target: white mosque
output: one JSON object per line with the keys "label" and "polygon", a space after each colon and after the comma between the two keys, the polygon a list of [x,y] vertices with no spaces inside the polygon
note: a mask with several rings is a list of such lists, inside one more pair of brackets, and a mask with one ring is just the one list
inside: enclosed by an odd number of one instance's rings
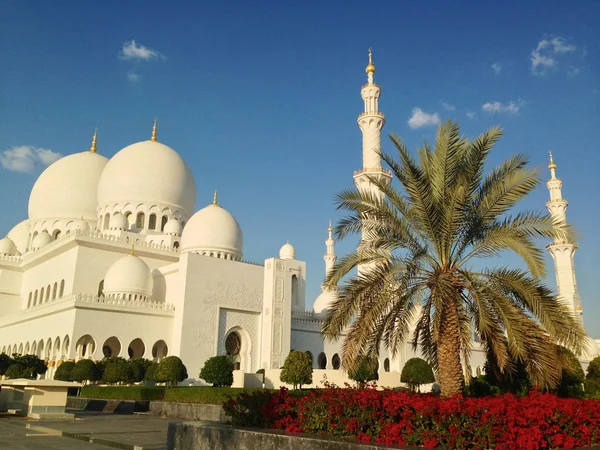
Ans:
{"label": "white mosque", "polygon": [[[294,247],[287,242],[277,255],[258,264],[243,261],[243,232],[237,220],[214,198],[213,202],[195,213],[196,187],[191,170],[176,151],[158,141],[156,122],[149,140],[128,145],[110,159],[98,154],[95,134],[89,151],[66,156],[48,167],[36,181],[29,198],[28,218],[15,226],[0,243],[0,352],[37,355],[48,362],[50,378],[61,361],[85,358],[100,359],[107,356],[142,357],[157,361],[168,355],[178,355],[186,365],[192,382],[207,358],[219,354],[228,354],[236,361],[237,374],[279,370],[291,348],[311,352],[315,368],[331,375],[339,372],[342,341],[324,342],[320,333],[322,318],[335,296],[335,291],[324,288],[311,311],[305,311],[306,264],[296,259]],[[391,181],[391,173],[382,167],[376,149],[380,148],[385,116],[379,110],[380,86],[374,83],[375,67],[369,54],[368,81],[360,90],[365,106],[357,121],[363,136],[363,168],[354,173],[354,184],[360,189],[378,189],[369,182],[374,178]],[[578,244],[557,241],[547,246],[555,261],[558,294],[578,315],[583,314],[572,259]],[[388,385],[398,384],[403,363],[414,355],[408,343],[398,357],[392,359],[384,349],[380,357],[380,382],[389,372]],[[551,159],[548,210],[554,216],[565,216],[567,201],[560,196],[562,183],[555,175],[556,166]],[[336,258],[330,224],[325,257],[326,272],[333,267]],[[480,370],[485,357],[478,343],[474,341],[473,372]],[[598,354],[598,345],[590,339],[591,348],[587,361]],[[238,385],[248,383],[236,376]]]}

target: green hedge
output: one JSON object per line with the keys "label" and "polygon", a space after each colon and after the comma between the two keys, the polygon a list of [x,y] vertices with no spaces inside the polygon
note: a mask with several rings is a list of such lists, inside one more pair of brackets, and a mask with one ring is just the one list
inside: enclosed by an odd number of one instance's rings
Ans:
{"label": "green hedge", "polygon": [[107,399],[130,400],[163,400],[164,396],[165,388],[162,386],[97,386],[92,385],[83,387],[81,391],[80,397],[87,398]]}
{"label": "green hedge", "polygon": [[247,393],[263,390],[259,388],[250,389],[221,387],[209,387],[192,386],[188,387],[177,387],[169,389],[165,391],[164,401],[170,402],[189,403],[216,404],[221,404],[228,400],[231,396],[237,395],[243,392],[249,392]]}

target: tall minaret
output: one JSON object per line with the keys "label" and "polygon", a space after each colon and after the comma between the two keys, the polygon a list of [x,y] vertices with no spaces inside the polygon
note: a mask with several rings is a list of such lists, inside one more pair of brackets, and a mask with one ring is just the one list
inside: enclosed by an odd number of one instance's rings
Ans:
{"label": "tall minaret", "polygon": [[[555,266],[555,271],[558,295],[561,301],[565,303],[577,316],[583,325],[582,304],[578,291],[575,273],[574,256],[578,246],[577,242],[572,242],[567,238],[556,236],[553,243],[546,246],[553,258]],[[547,185],[550,195],[550,200],[546,204],[548,210],[554,222],[560,224],[567,225],[566,212],[569,203],[562,196],[562,181],[556,177],[556,165],[553,159],[552,151],[550,154],[550,163],[548,167],[552,177],[547,181]]]}
{"label": "tall minaret", "polygon": [[[356,187],[362,191],[369,191],[375,194],[382,195],[378,187],[370,181],[374,179],[384,183],[389,184],[392,178],[391,171],[381,168],[381,158],[378,153],[381,149],[381,131],[385,123],[385,117],[383,113],[379,111],[378,106],[381,90],[380,86],[374,83],[374,74],[376,70],[372,60],[372,52],[369,48],[369,63],[366,68],[368,83],[362,86],[361,92],[361,96],[364,102],[364,112],[359,115],[357,121],[363,137],[362,142],[363,168],[354,172],[354,182]],[[358,273],[364,273],[365,267],[361,265],[358,269]],[[361,242],[365,241],[366,237],[364,231]]]}
{"label": "tall minaret", "polygon": [[[325,242],[326,246],[326,253],[323,257],[325,262],[325,270],[326,278],[330,274],[335,264],[337,257],[335,253],[335,247],[334,249],[335,242],[332,236],[332,231],[333,231],[331,222],[330,220],[328,230],[328,238]],[[323,292],[330,290],[325,285],[321,285]]]}

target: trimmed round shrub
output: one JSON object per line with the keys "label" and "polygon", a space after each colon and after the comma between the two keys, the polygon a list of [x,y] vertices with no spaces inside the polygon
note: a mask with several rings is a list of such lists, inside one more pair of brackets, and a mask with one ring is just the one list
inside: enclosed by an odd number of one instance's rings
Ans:
{"label": "trimmed round shrub", "polygon": [[301,390],[303,384],[311,384],[313,371],[311,357],[306,352],[300,351],[292,350],[286,358],[280,374],[280,380],[285,383],[293,385],[294,389],[295,389],[299,386]]}
{"label": "trimmed round shrub", "polygon": [[142,358],[129,359],[129,362],[132,372],[132,382],[140,382],[144,380],[145,373],[152,363],[150,360]]}
{"label": "trimmed round shrub", "polygon": [[170,385],[174,385],[188,378],[187,369],[179,357],[175,356],[170,356],[165,358],[159,363],[156,375],[156,381],[168,383]]}
{"label": "trimmed round shrub", "polygon": [[355,370],[351,370],[348,374],[349,378],[357,382],[362,389],[368,381],[373,381],[378,380],[378,363],[376,358],[361,357],[360,361]]}
{"label": "trimmed round shrub", "polygon": [[233,374],[234,366],[230,359],[226,356],[215,356],[206,360],[203,367],[200,372],[199,377],[208,383],[212,384],[214,387],[229,386],[233,385]]}
{"label": "trimmed round shrub", "polygon": [[17,364],[21,365],[24,369],[22,377],[25,378],[35,379],[38,374],[43,374],[47,371],[47,367],[45,362],[35,355],[15,355],[13,358],[13,364]]}
{"label": "trimmed round shrub", "polygon": [[69,361],[66,362],[64,362],[59,366],[58,366],[54,375],[54,380],[67,381],[71,381],[71,374],[74,367],[76,363]]}
{"label": "trimmed round shrub", "polygon": [[125,359],[118,357],[107,359],[102,380],[107,383],[118,383],[123,382],[127,383],[132,381],[133,376],[133,372],[131,367]]}
{"label": "trimmed round shrub", "polygon": [[158,363],[154,362],[152,362],[150,366],[147,369],[144,375],[144,381],[152,381],[156,382],[157,380]]}
{"label": "trimmed round shrub", "polygon": [[28,378],[29,374],[27,368],[26,368],[20,364],[11,364],[7,369],[5,373],[6,378],[11,379],[24,378]]}
{"label": "trimmed round shrub", "polygon": [[401,382],[407,383],[411,391],[420,391],[420,385],[427,384],[435,382],[435,378],[431,366],[424,360],[420,358],[411,358],[406,363],[403,368],[401,375]]}
{"label": "trimmed round shrub", "polygon": [[87,359],[80,359],[74,366],[72,370],[70,375],[71,381],[81,382],[88,381],[96,381],[100,379],[100,374],[98,369],[96,365],[93,360]]}

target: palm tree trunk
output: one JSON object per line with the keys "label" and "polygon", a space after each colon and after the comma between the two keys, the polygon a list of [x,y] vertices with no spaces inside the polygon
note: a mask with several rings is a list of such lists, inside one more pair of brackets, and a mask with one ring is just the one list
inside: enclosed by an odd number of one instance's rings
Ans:
{"label": "palm tree trunk", "polygon": [[458,314],[457,313],[456,305],[452,300],[447,302],[442,313],[440,327],[439,342],[437,351],[438,363],[439,379],[441,387],[441,396],[447,397],[461,392],[463,381]]}

